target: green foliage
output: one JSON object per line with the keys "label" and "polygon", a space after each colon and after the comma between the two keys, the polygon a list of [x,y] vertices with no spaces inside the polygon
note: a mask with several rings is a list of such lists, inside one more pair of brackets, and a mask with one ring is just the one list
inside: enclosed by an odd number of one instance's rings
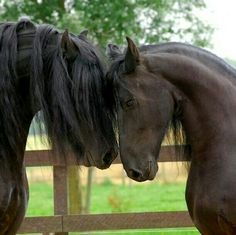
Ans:
{"label": "green foliage", "polygon": [[36,22],[41,23],[49,23],[61,28],[68,28],[77,33],[84,28],[89,29],[91,37],[99,44],[104,46],[109,42],[120,44],[125,43],[125,36],[128,35],[136,41],[140,43],[157,43],[172,40],[192,43],[196,45],[203,46],[209,45],[210,37],[213,30],[208,24],[202,21],[196,16],[196,12],[205,8],[204,0],[197,1],[193,0],[121,0],[117,1],[103,0],[52,0],[48,1],[44,0],[13,0],[15,1],[0,0],[0,6],[2,5],[0,12],[1,18],[7,20],[17,20],[19,16],[26,15]]}
{"label": "green foliage", "polygon": [[16,20],[21,16],[28,16],[34,21],[38,23],[46,23],[55,24],[62,16],[62,15],[66,13],[65,5],[65,1],[63,0],[53,0],[47,1],[43,0],[39,1],[35,0],[21,0],[7,1],[3,0],[3,6],[2,11],[1,18],[8,20]]}

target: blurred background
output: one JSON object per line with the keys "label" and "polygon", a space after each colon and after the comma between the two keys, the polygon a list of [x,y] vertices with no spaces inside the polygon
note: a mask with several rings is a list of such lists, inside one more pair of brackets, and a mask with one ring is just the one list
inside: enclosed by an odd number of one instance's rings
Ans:
{"label": "blurred background", "polygon": [[[236,0],[230,0],[221,1],[217,0],[125,0],[52,0],[48,1],[42,0],[0,0],[0,21],[16,21],[22,17],[27,17],[39,24],[46,23],[51,24],[63,31],[65,29],[77,34],[84,29],[89,29],[89,38],[104,51],[107,44],[111,42],[123,46],[125,45],[125,36],[130,36],[137,44],[157,43],[173,41],[187,42],[207,49],[218,55],[233,65],[236,65],[236,29],[235,25],[236,19]],[[103,171],[91,168],[77,167],[74,172],[77,186],[75,188],[78,192],[77,204],[71,213],[101,213],[124,212],[159,211],[187,210],[184,197],[184,193],[187,174],[185,167],[182,163],[161,163],[159,172],[154,182],[137,183],[128,179],[121,165],[114,165]],[[30,201],[27,216],[53,215],[53,200],[52,171],[51,167],[32,167],[27,169],[30,186]],[[29,132],[27,150],[44,149],[50,148],[39,141],[37,129],[33,128]],[[139,231],[135,234],[199,234],[195,229],[185,230],[167,230]]]}
{"label": "blurred background", "polygon": [[91,38],[96,42],[103,47],[109,42],[120,44],[124,43],[125,36],[128,35],[138,42],[147,43],[154,43],[174,40],[187,41],[200,46],[206,46],[210,45],[210,40],[213,30],[212,26],[206,21],[199,18],[197,13],[206,8],[206,3],[202,0],[195,1],[193,0],[171,0],[167,1],[161,0],[121,0],[117,1],[95,0],[52,0],[48,1],[40,0],[1,0],[1,11],[0,13],[2,20],[16,20],[22,16],[28,16],[34,21],[38,23],[47,23],[52,24],[61,29],[67,28],[72,31],[78,33],[84,28],[89,29]]}
{"label": "blurred background", "polygon": [[129,36],[134,39],[137,43],[156,43],[170,41],[176,41],[187,42],[199,46],[207,48],[211,50],[221,57],[231,60],[236,60],[236,44],[235,16],[236,2],[233,0],[225,0],[224,2],[217,0],[200,0],[196,1],[192,0],[117,0],[113,1],[103,0],[52,0],[48,1],[42,0],[0,0],[0,21],[15,21],[22,17],[26,16],[35,22],[40,23],[49,23],[63,30],[66,28],[75,33],[79,33],[82,29],[88,29],[92,40],[103,48],[110,42],[121,45],[125,43],[125,36]]}

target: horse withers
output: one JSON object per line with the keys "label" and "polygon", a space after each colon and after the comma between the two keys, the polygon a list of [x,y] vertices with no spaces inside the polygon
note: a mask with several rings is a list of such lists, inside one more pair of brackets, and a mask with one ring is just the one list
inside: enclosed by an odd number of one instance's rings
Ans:
{"label": "horse withers", "polygon": [[188,146],[189,156],[191,161],[186,188],[186,200],[190,216],[201,234],[208,235],[231,235],[236,234],[236,144],[236,70],[219,58],[208,51],[189,45],[181,43],[167,43],[156,45],[149,45],[138,48],[131,39],[127,38],[128,46],[123,54],[112,43],[108,47],[108,51],[112,56],[113,61],[107,75],[110,81],[111,97],[113,101],[113,108],[117,114],[119,133],[120,155],[123,164],[128,176],[137,181],[153,180],[158,169],[157,163],[162,141],[167,131],[171,127],[174,134],[176,143],[180,143]]}
{"label": "horse withers", "polygon": [[93,165],[103,169],[109,167],[117,152],[117,147],[112,114],[109,110],[109,103],[104,98],[106,94],[106,82],[105,77],[106,67],[97,50],[86,38],[86,31],[77,36],[67,32],[61,33],[53,27],[48,25],[36,25],[28,20],[22,20],[17,23],[0,23],[0,131],[0,234],[10,235],[16,233],[23,219],[27,205],[28,197],[28,187],[24,164],[24,154],[27,136],[31,121],[36,113],[41,109],[43,120],[38,119],[40,125],[46,129],[50,143],[54,151],[60,154],[61,161],[66,161],[66,155],[69,151],[73,151],[79,163],[88,166]]}

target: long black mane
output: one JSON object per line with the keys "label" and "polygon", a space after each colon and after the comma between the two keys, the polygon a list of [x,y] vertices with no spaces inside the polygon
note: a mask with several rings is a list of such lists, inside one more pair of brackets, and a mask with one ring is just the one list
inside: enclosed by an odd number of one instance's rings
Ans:
{"label": "long black mane", "polygon": [[[62,34],[52,26],[48,25],[36,25],[27,20],[23,20],[17,23],[4,23],[0,25],[0,87],[1,91],[0,95],[1,123],[1,130],[5,133],[4,137],[13,151],[17,153],[19,144],[12,138],[16,133],[20,135],[25,134],[29,131],[22,128],[22,116],[19,115],[21,107],[16,104],[19,94],[15,88],[16,84],[20,77],[29,78],[28,88],[30,93],[27,99],[30,99],[29,108],[34,115],[38,110],[42,110],[42,114],[45,127],[48,134],[49,140],[53,147],[63,152],[71,148],[79,154],[83,154],[84,150],[84,141],[81,135],[81,123],[83,123],[83,128],[89,128],[96,131],[100,136],[109,142],[109,133],[107,133],[107,126],[109,122],[113,122],[112,117],[107,110],[104,96],[106,83],[105,78],[106,66],[95,47],[86,39],[82,37],[74,35],[70,35],[79,50],[79,54],[73,61],[67,61],[63,56],[63,52],[61,48],[61,38]],[[19,57],[24,59],[24,53],[27,54],[27,50],[30,55],[27,64],[29,68],[22,70],[20,64]],[[25,32],[31,35],[32,43],[28,43],[21,48],[21,42]],[[42,125],[41,118],[38,118],[38,123]],[[23,56],[19,56],[20,52]]]}
{"label": "long black mane", "polygon": [[[24,143],[19,143],[26,132],[22,124],[23,120],[22,119],[21,112],[17,112],[15,111],[19,107],[22,102],[18,96],[16,89],[15,89],[17,77],[16,71],[17,51],[17,31],[20,24],[8,23],[2,23],[0,26],[0,110],[1,108],[0,117],[0,128],[1,132],[0,139],[1,156],[9,155],[13,153],[17,150],[22,151],[19,147],[19,145],[24,145]],[[14,136],[19,140],[16,143]]]}

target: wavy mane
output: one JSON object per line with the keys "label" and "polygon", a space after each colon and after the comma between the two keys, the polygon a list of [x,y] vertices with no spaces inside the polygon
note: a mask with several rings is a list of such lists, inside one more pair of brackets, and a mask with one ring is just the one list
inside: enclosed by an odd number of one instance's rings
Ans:
{"label": "wavy mane", "polygon": [[[49,138],[48,139],[53,148],[64,153],[72,148],[77,153],[84,154],[84,141],[81,135],[81,123],[83,123],[83,128],[90,128],[98,133],[103,138],[108,142],[112,142],[106,126],[115,121],[109,113],[104,99],[106,90],[105,88],[106,84],[105,78],[106,66],[97,49],[88,41],[83,37],[76,36],[71,34],[73,41],[79,49],[79,54],[73,62],[67,62],[63,57],[63,53],[61,47],[61,33],[51,25],[36,25],[27,20],[23,20],[17,23],[4,23],[0,25],[0,87],[1,91],[0,96],[0,110],[6,109],[0,116],[0,127],[4,134],[5,140],[14,152],[20,151],[18,149],[19,143],[14,142],[12,138],[16,133],[20,135],[27,135],[28,131],[22,128],[22,118],[19,104],[14,104],[18,99],[15,82],[20,76],[17,75],[17,61],[18,45],[21,35],[30,28],[33,30],[33,39],[31,47],[31,56],[28,71],[30,96],[31,100],[29,109],[35,114],[38,110],[42,110],[42,115],[38,116],[37,120],[42,129],[44,125]],[[10,116],[11,122],[7,121]],[[42,125],[42,116],[44,122]]]}
{"label": "wavy mane", "polygon": [[16,112],[16,109],[20,109],[20,106],[23,101],[18,96],[17,92],[15,88],[17,77],[16,69],[17,53],[17,32],[21,26],[21,22],[16,24],[12,23],[4,23],[0,24],[0,92],[0,110],[1,108],[0,117],[0,128],[1,132],[0,139],[1,156],[10,155],[18,152],[22,152],[22,149],[19,149],[19,145],[25,145],[22,143],[16,142],[13,136],[17,136],[18,141],[21,141],[21,137],[27,135],[25,128],[22,124],[23,120],[23,116],[21,112]]}

